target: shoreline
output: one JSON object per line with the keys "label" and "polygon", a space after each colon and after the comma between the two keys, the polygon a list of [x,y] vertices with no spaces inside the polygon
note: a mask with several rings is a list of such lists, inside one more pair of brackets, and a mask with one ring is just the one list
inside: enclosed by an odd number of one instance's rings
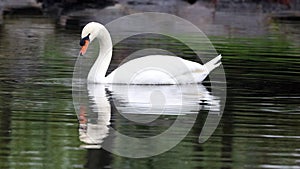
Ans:
{"label": "shoreline", "polygon": [[[62,5],[56,3],[51,6],[40,3],[27,3],[28,6],[17,6],[13,7],[12,3],[9,5],[0,2],[0,12],[5,15],[33,15],[50,17],[56,20],[56,24],[67,29],[80,29],[86,24],[91,21],[96,21],[105,24],[117,18],[127,15],[140,12],[162,12],[172,14],[183,18],[191,22],[209,35],[224,35],[229,36],[237,34],[244,35],[261,35],[266,33],[265,28],[271,23],[269,22],[286,20],[293,21],[300,21],[300,2],[294,2],[288,6],[285,4],[271,3],[269,4],[263,1],[259,3],[239,1],[234,2],[226,0],[214,0],[210,1],[206,0],[200,0],[192,4],[182,0],[151,1],[133,0],[135,1],[123,0],[116,2],[108,0],[106,4],[96,4],[92,5],[88,3],[83,6],[79,4],[66,8],[62,8],[67,4]],[[1,18],[4,16],[0,16],[0,25],[1,23]],[[8,6],[12,8],[8,10]]]}

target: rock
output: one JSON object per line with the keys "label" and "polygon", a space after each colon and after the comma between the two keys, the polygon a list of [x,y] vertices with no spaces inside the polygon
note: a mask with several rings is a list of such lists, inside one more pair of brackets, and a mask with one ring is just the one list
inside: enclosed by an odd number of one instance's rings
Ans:
{"label": "rock", "polygon": [[3,13],[6,14],[19,14],[23,15],[42,14],[42,4],[37,2],[35,1],[37,0],[15,0],[3,1],[1,0],[3,4]]}

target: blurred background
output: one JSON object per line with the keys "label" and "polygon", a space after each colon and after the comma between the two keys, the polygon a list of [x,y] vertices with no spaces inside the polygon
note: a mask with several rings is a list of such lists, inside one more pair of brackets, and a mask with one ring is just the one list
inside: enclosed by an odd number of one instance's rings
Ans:
{"label": "blurred background", "polygon": [[[234,29],[246,29],[247,32],[252,32],[261,33],[258,27],[266,23],[268,19],[289,19],[291,20],[299,17],[300,3],[298,0],[237,0],[233,1],[227,0],[169,0],[165,1],[141,0],[85,0],[87,1],[79,0],[0,0],[0,12],[3,23],[3,16],[16,15],[37,15],[55,18],[58,24],[68,28],[72,27],[75,28],[81,27],[91,20],[101,21],[105,23],[113,19],[121,16],[138,12],[145,12],[150,11],[170,13],[185,18],[206,31],[224,32],[231,28]],[[223,30],[222,26],[227,27],[227,30]],[[206,28],[209,24],[212,27]],[[107,16],[109,13],[110,17]]]}
{"label": "blurred background", "polygon": [[[300,123],[300,87],[300,0],[126,0],[0,0],[0,168],[130,168],[143,169],[168,168],[172,169],[213,168],[226,169],[235,168],[300,169],[300,137],[299,133]],[[198,136],[208,114],[208,110],[199,110],[195,125],[184,140],[168,152],[149,158],[136,159],[124,158],[110,153],[102,149],[85,149],[81,147],[78,119],[73,106],[72,93],[72,80],[73,70],[79,51],[80,31],[85,24],[91,21],[97,21],[105,24],[124,15],[147,11],[164,12],[184,18],[198,27],[208,36],[218,53],[223,55],[222,61],[227,80],[227,99],[225,109],[220,123],[214,134],[203,144],[198,144]],[[162,48],[192,61],[193,53],[179,42],[165,37],[148,35],[133,37],[115,46],[113,59],[109,71],[117,67],[122,57],[142,48]],[[163,116],[150,126],[144,126],[126,121],[116,110],[112,103],[110,125],[126,134],[137,134],[141,137],[156,135],[171,125],[175,116],[167,117]],[[102,116],[96,112],[81,112],[88,115],[82,121],[96,123],[94,119]],[[127,143],[123,143],[116,139],[113,144],[126,147]],[[204,82],[205,87],[210,91],[209,82]],[[113,93],[107,93],[108,101]]]}

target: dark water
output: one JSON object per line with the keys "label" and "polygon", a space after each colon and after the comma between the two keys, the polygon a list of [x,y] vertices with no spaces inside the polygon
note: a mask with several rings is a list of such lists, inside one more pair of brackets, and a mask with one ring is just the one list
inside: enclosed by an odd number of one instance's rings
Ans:
{"label": "dark water", "polygon": [[[227,99],[224,113],[218,126],[213,134],[205,143],[199,144],[198,137],[208,115],[208,108],[189,110],[186,117],[196,121],[187,135],[178,145],[166,152],[153,157],[137,159],[127,158],[112,154],[102,149],[86,149],[82,140],[82,125],[86,117],[81,117],[79,124],[73,104],[72,91],[72,82],[73,70],[78,52],[79,31],[71,31],[58,28],[50,19],[40,18],[6,18],[5,23],[0,29],[0,122],[0,168],[153,168],[272,168],[276,169],[287,168],[300,168],[300,137],[299,133],[300,109],[299,101],[300,97],[299,81],[300,69],[300,22],[275,22],[266,28],[267,34],[249,37],[229,36],[214,36],[210,37],[218,52],[223,54],[223,64],[227,80]],[[147,137],[159,134],[168,128],[174,121],[175,115],[163,115],[150,126],[146,127],[129,121],[121,114],[117,113],[118,107],[125,113],[134,109],[126,104],[126,100],[118,100],[116,96],[121,94],[116,90],[111,92],[100,87],[104,94],[96,97],[105,100],[111,107],[111,114],[101,114],[102,110],[95,110],[93,100],[86,91],[82,98],[86,100],[86,107],[81,107],[81,112],[89,111],[100,112],[100,114],[89,113],[89,117],[92,124],[97,124],[102,119],[111,118],[108,126],[118,130],[125,134],[138,137]],[[105,142],[107,124],[102,126],[104,133],[96,139],[101,142]],[[112,144],[127,147],[132,146],[117,139]],[[126,50],[131,47],[125,45],[117,47],[116,52]],[[205,90],[209,93],[210,89],[209,85],[204,84]],[[113,66],[117,65],[119,59],[115,59]],[[197,105],[190,101],[191,105],[186,108]],[[174,112],[171,107],[170,113]],[[178,49],[175,43],[174,48]]]}

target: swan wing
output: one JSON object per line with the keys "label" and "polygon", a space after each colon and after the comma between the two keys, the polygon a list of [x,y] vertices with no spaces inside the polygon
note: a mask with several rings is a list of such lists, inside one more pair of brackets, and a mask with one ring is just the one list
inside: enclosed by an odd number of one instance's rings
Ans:
{"label": "swan wing", "polygon": [[107,83],[132,84],[180,84],[197,83],[201,83],[206,76],[207,76],[208,72],[204,66],[198,63],[182,59],[178,57],[165,55],[151,55],[139,58],[127,62],[120,66],[111,73],[105,78]]}

